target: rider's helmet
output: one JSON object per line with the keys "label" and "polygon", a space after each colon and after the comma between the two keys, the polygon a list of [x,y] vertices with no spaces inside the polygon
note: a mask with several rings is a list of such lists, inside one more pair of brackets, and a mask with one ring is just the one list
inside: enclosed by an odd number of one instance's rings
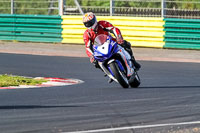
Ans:
{"label": "rider's helmet", "polygon": [[95,14],[91,12],[86,13],[83,17],[83,24],[84,24],[86,28],[91,29],[95,30],[94,29],[96,28],[97,24],[97,20]]}

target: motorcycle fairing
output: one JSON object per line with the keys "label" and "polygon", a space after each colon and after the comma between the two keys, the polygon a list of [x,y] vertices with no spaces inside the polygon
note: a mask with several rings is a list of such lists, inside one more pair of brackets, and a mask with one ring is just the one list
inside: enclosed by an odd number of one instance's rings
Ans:
{"label": "motorcycle fairing", "polygon": [[106,42],[101,45],[95,45],[93,46],[94,50],[94,55],[95,59],[101,62],[103,62],[108,59],[111,58],[112,55],[118,51],[118,48],[116,44],[117,44],[116,42],[112,41],[111,37],[108,37],[106,41]]}
{"label": "motorcycle fairing", "polygon": [[[94,56],[95,58],[98,62],[103,71],[111,78],[117,82],[117,81],[114,77],[114,75],[109,67],[109,63],[116,61],[121,71],[124,71],[127,75],[127,77],[130,77],[134,72],[134,68],[133,70],[132,66],[133,68],[132,63],[130,60],[131,58],[127,51],[125,51],[123,47],[119,46],[115,41],[113,41],[111,36],[103,35],[99,35],[100,37],[96,39],[93,47],[94,51]],[[112,56],[116,55],[117,54],[122,58],[119,60],[117,59],[113,59],[114,57]],[[121,60],[123,61],[126,66],[126,72],[125,70],[123,65],[122,65],[120,60]],[[111,59],[108,63],[107,60],[107,59]],[[105,64],[106,61],[107,63]]]}

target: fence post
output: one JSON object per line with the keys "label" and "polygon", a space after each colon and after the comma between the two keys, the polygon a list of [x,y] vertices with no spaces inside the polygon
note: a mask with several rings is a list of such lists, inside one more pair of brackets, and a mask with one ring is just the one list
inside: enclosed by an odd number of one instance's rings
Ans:
{"label": "fence post", "polygon": [[114,8],[113,10],[114,4],[114,0],[110,0],[110,16],[113,16],[114,14]]}
{"label": "fence post", "polygon": [[161,12],[161,17],[165,17],[166,15],[166,9],[165,11],[166,7],[166,0],[161,0],[161,9],[162,7]]}
{"label": "fence post", "polygon": [[11,0],[11,14],[14,14],[14,0]]}
{"label": "fence post", "polygon": [[59,10],[58,8],[59,12],[59,15],[62,16],[64,11],[64,1],[62,0],[57,1],[60,3],[58,3],[59,5]]}

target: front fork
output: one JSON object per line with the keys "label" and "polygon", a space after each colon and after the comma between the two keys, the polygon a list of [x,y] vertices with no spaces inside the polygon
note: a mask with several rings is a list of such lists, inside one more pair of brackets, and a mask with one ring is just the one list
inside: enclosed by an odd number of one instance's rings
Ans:
{"label": "front fork", "polygon": [[[118,53],[120,55],[124,62],[126,66],[126,68],[125,68],[127,72],[127,77],[132,77],[130,76],[134,74],[134,70],[133,65],[131,60],[131,56],[129,54],[125,49],[124,51],[124,48],[118,45],[119,50]],[[98,62],[99,65],[104,72],[105,73],[112,79],[117,82],[118,82],[110,72],[104,65],[102,62]],[[108,67],[110,63],[116,61],[115,59],[111,59],[111,60],[107,62]]]}
{"label": "front fork", "polygon": [[[102,62],[98,62],[99,64],[99,65],[104,72],[106,75],[107,73],[107,77],[108,76],[116,82],[118,83],[118,81],[116,79],[104,65]],[[111,59],[107,64],[109,65],[111,62],[115,61],[115,59]]]}
{"label": "front fork", "polygon": [[120,51],[119,49],[118,54],[120,55],[124,62],[126,66],[127,70],[127,77],[130,77],[134,72],[134,68],[132,67],[134,67],[132,63],[130,54],[126,51],[123,47],[119,46]]}

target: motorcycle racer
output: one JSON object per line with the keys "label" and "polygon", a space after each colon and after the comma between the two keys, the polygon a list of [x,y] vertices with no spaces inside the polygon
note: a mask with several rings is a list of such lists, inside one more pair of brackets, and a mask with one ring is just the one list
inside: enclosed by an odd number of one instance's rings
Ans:
{"label": "motorcycle racer", "polygon": [[113,33],[116,38],[112,38],[117,41],[117,43],[121,46],[130,54],[131,58],[131,59],[133,63],[136,68],[136,70],[139,70],[141,66],[135,59],[133,55],[132,48],[131,50],[131,45],[128,41],[124,40],[123,39],[122,35],[120,31],[117,27],[114,26],[110,23],[106,21],[97,21],[95,14],[91,12],[87,12],[83,17],[83,23],[87,29],[84,33],[83,37],[86,49],[86,53],[90,58],[90,62],[94,64],[96,68],[97,66],[98,68],[98,63],[94,58],[93,54],[93,50],[92,45],[93,47],[95,37],[101,34],[109,35],[109,33]]}

